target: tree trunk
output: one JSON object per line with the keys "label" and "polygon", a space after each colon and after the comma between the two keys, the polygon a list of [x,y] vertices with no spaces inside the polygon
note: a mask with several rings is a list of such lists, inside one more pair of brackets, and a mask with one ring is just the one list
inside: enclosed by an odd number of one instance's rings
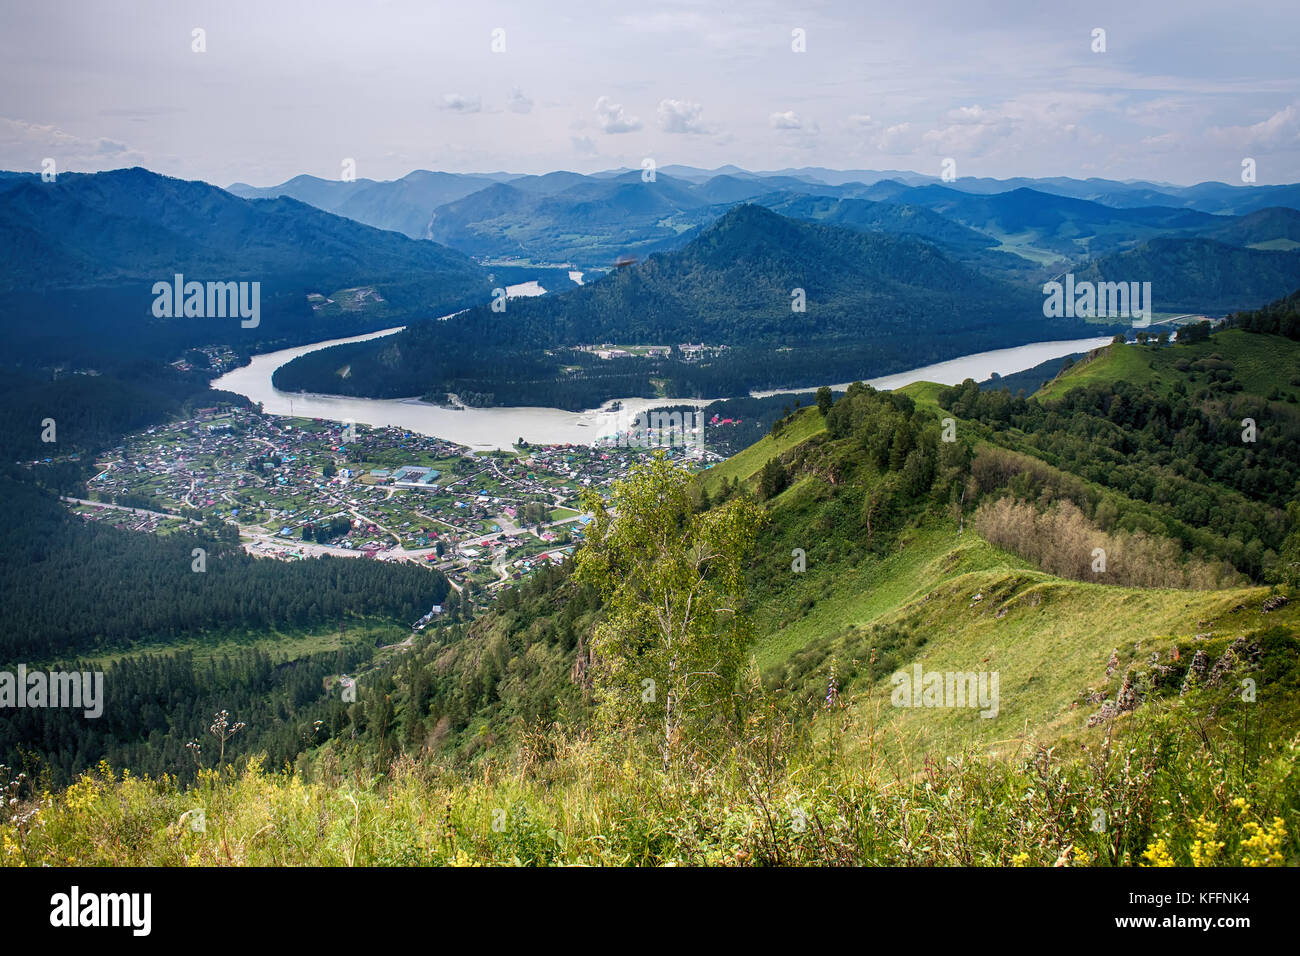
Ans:
{"label": "tree trunk", "polygon": [[670,769],[671,749],[674,727],[675,680],[676,658],[669,661],[669,671],[668,690],[665,702],[666,706],[665,719],[665,735],[663,751],[663,768],[666,773]]}

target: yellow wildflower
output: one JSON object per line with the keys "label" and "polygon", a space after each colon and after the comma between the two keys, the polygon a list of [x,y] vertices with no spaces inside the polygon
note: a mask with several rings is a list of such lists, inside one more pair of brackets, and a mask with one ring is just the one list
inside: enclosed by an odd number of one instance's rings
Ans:
{"label": "yellow wildflower", "polygon": [[1175,863],[1164,839],[1158,839],[1142,853],[1143,858],[1149,861],[1147,865],[1151,867],[1174,867]]}
{"label": "yellow wildflower", "polygon": [[1206,820],[1203,813],[1193,824],[1197,839],[1191,845],[1191,854],[1193,866],[1200,867],[1207,867],[1216,865],[1219,853],[1225,846],[1224,842],[1214,840],[1218,828],[1217,824]]}
{"label": "yellow wildflower", "polygon": [[1274,817],[1271,825],[1266,828],[1253,821],[1244,822],[1243,827],[1249,835],[1241,844],[1242,856],[1240,865],[1250,867],[1283,866],[1284,859],[1281,849],[1286,836],[1286,828],[1282,818]]}

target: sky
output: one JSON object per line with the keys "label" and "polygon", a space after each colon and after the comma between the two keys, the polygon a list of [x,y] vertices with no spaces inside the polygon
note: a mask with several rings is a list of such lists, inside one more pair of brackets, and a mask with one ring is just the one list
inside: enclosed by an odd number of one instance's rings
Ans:
{"label": "sky", "polygon": [[832,0],[800,3],[653,0],[649,2],[331,0],[0,2],[0,168],[37,171],[51,158],[57,171],[91,171],[137,165],[182,178],[269,186],[304,173],[337,180],[351,159],[357,178],[393,179],[415,169],[533,173],[670,165],[907,170],[939,176],[947,159],[957,176],[1142,179],[1184,185],[1207,180],[1240,183],[1247,158],[1260,184],[1300,182],[1300,5],[1289,0],[1034,2]]}

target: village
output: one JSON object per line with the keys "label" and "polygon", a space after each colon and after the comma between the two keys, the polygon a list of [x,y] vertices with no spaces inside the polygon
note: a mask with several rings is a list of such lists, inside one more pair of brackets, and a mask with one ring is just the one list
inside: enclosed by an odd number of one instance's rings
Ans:
{"label": "village", "polygon": [[[269,416],[234,404],[199,409],[192,418],[149,428],[98,458],[86,499],[64,499],[82,517],[148,533],[166,534],[190,524],[220,522],[237,526],[243,548],[254,555],[291,561],[326,555],[421,563],[441,570],[458,590],[469,584],[491,590],[524,578],[546,563],[561,564],[581,540],[591,516],[580,512],[578,498],[585,488],[605,489],[654,451],[641,447],[520,446],[509,452],[474,453],[451,442],[391,427],[379,428],[314,419]],[[708,466],[717,456],[675,446],[663,450],[697,468]]]}

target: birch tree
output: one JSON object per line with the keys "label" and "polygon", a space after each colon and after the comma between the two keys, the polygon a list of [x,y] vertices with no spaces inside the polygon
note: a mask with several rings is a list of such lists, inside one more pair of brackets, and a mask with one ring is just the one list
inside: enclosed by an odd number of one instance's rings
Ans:
{"label": "birch tree", "polygon": [[608,505],[593,491],[584,495],[583,507],[594,516],[576,559],[578,579],[593,585],[603,597],[606,615],[594,631],[591,648],[597,698],[602,718],[617,727],[661,725],[663,766],[668,770],[685,733],[702,732],[722,711],[743,667],[745,649],[752,639],[752,624],[739,606],[744,570],[765,512],[746,494],[698,514],[692,506],[692,475],[660,454],[648,463],[634,467],[626,481],[615,482]]}

